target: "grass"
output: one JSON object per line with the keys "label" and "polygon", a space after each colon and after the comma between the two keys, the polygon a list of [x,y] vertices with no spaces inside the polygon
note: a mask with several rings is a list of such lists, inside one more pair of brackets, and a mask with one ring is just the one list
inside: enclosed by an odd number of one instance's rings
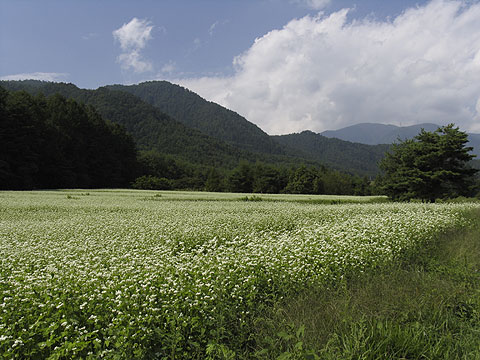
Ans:
{"label": "grass", "polygon": [[443,235],[440,239],[413,257],[386,269],[348,279],[334,289],[315,288],[297,296],[283,301],[264,317],[257,319],[257,329],[254,341],[257,347],[255,358],[270,359],[480,359],[480,211],[471,214],[475,224],[472,228]]}

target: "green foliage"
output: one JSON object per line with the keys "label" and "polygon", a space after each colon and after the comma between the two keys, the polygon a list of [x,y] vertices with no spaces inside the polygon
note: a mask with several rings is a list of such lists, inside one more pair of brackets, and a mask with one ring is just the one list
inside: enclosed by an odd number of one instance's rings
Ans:
{"label": "green foliage", "polygon": [[229,187],[229,191],[234,192],[238,192],[249,193],[253,191],[254,175],[252,167],[248,162],[242,161],[230,174],[228,180]]}
{"label": "green foliage", "polygon": [[363,176],[375,176],[379,173],[378,163],[384,156],[385,152],[389,149],[390,145],[368,145],[341,140],[334,138],[328,138],[319,134],[309,131],[272,137],[278,142],[295,150],[305,158],[317,161],[331,168],[345,172],[354,173]]}
{"label": "green foliage", "polygon": [[254,195],[250,196],[245,196],[239,199],[242,201],[251,201],[256,202],[263,201],[263,199],[261,197]]}
{"label": "green foliage", "polygon": [[207,174],[207,178],[205,182],[205,191],[214,192],[219,192],[224,190],[224,178],[220,172],[215,168],[210,168]]}
{"label": "green foliage", "polygon": [[134,85],[126,86],[118,85],[108,86],[109,89],[130,93],[149,103],[190,128],[196,129],[209,136],[245,150],[273,154],[285,155],[288,151],[259,128],[238,114],[219,105],[205,100],[191,91],[178,85],[173,84],[166,81],[152,81]]}
{"label": "green foliage", "polygon": [[172,188],[171,183],[168,179],[164,178],[160,178],[153,176],[149,175],[145,175],[136,179],[132,184],[132,188],[136,189],[147,190],[168,190]]}
{"label": "green foliage", "polygon": [[42,94],[35,97],[25,92],[8,92],[0,87],[0,136],[0,189],[62,188],[125,187],[136,176],[137,166],[135,146],[130,136],[126,134],[122,127],[104,121],[94,109],[58,95],[45,98]]}
{"label": "green foliage", "polygon": [[474,156],[469,153],[473,148],[464,146],[468,142],[467,134],[451,125],[438,128],[435,132],[428,132],[423,130],[413,139],[403,141],[393,145],[391,152],[387,153],[380,166],[384,173],[380,181],[381,187],[387,195],[396,200],[409,200],[415,198],[433,202],[437,199],[450,198],[461,196],[473,196],[475,189],[473,175],[478,171],[469,167],[468,163]]}

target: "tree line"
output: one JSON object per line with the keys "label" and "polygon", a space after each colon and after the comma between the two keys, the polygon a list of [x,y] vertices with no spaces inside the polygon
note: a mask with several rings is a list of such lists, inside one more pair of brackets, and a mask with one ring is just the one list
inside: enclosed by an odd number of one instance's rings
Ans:
{"label": "tree line", "polygon": [[216,192],[269,193],[316,194],[370,195],[376,192],[372,182],[366,177],[362,177],[351,175],[323,167],[302,164],[298,166],[277,165],[260,162],[251,163],[243,160],[233,169],[229,169],[213,167],[194,167],[154,151],[139,153],[139,161],[144,175],[136,179],[132,186],[138,189],[153,189],[162,190],[187,188],[189,189]]}

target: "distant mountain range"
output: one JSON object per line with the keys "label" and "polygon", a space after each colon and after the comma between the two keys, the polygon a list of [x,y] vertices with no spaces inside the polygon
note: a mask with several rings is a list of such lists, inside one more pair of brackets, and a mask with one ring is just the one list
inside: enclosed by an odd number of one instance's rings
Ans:
{"label": "distant mountain range", "polygon": [[[261,129],[238,114],[215,103],[207,101],[191,91],[180,86],[164,81],[153,81],[130,86],[112,85],[93,90],[81,89],[71,84],[27,80],[25,81],[0,81],[0,86],[11,91],[23,90],[33,94],[43,94],[47,96],[57,93],[92,106],[107,120],[122,125],[132,136],[139,150],[155,150],[163,154],[174,156],[188,163],[203,166],[211,166],[230,169],[236,166],[241,159],[250,162],[260,161],[273,164],[291,166],[303,163],[310,165],[322,165],[352,174],[364,176],[375,176],[378,172],[378,164],[391,144],[399,138],[410,138],[416,135],[422,127],[429,131],[434,130],[439,126],[432,124],[423,124],[406,127],[378,124],[360,124],[334,131],[327,131],[320,134],[309,131],[281,136],[270,136]],[[470,134],[471,145],[480,151],[480,135]]]}
{"label": "distant mountain range", "polygon": [[[370,123],[361,123],[336,130],[331,130],[320,133],[322,135],[329,138],[335,138],[347,141],[370,145],[387,144],[391,144],[398,141],[412,138],[418,134],[422,128],[426,131],[433,131],[437,129],[439,125],[428,123],[424,123],[416,125],[400,127],[400,126],[380,124]],[[471,152],[479,157],[480,157],[480,134],[469,133],[469,142],[468,146],[472,146],[475,149]]]}

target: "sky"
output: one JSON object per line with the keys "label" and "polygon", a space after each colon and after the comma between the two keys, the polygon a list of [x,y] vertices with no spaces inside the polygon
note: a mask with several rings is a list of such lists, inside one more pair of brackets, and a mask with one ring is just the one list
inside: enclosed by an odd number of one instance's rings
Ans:
{"label": "sky", "polygon": [[109,84],[131,84],[152,80],[166,80],[186,87],[203,97],[237,112],[270,134],[284,134],[309,130],[317,132],[336,129],[363,122],[408,125],[428,122],[443,125],[453,122],[465,131],[480,133],[480,0],[89,0],[0,0],[0,80],[35,79],[73,83],[79,87],[92,89]]}

